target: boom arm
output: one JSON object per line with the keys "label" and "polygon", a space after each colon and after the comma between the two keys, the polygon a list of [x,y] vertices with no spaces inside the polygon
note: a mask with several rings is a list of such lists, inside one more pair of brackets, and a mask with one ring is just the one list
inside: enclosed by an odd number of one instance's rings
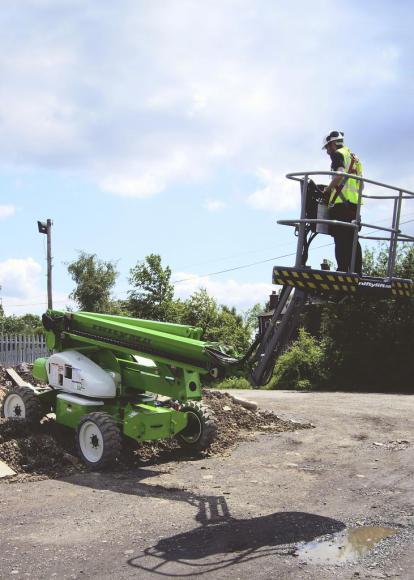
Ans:
{"label": "boom arm", "polygon": [[123,357],[143,356],[163,364],[179,365],[181,367],[204,374],[215,372],[218,367],[225,367],[237,364],[238,360],[225,353],[218,344],[201,341],[202,329],[190,326],[159,322],[96,313],[80,312],[72,313],[52,310],[43,315],[43,324],[47,332],[47,341],[49,348],[60,350],[94,348],[111,350]]}
{"label": "boom arm", "polygon": [[254,388],[258,388],[268,383],[272,375],[275,363],[277,359],[282,353],[290,341],[299,324],[299,317],[307,299],[307,292],[300,289],[294,289],[286,284],[283,288],[277,307],[263,335],[258,338],[253,345],[246,356],[246,361],[250,369],[249,380]]}
{"label": "boom arm", "polygon": [[189,373],[196,373],[216,378],[221,376],[241,374],[247,377],[255,388],[265,385],[269,381],[277,358],[291,338],[298,325],[299,315],[307,297],[307,293],[289,286],[284,286],[278,305],[264,334],[258,337],[243,358],[237,359],[226,353],[221,345],[200,340],[202,329],[189,326],[95,313],[79,312],[75,313],[53,310],[43,315],[43,324],[47,332],[47,343],[50,349],[87,351],[110,351],[122,366],[128,361],[128,367],[139,365],[134,357],[139,356],[151,359],[159,368],[178,367]]}

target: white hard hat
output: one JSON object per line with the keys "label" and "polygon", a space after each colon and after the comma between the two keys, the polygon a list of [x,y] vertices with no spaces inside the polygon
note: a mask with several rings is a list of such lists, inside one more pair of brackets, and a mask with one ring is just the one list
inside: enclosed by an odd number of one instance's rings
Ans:
{"label": "white hard hat", "polygon": [[332,142],[337,141],[343,141],[344,137],[344,132],[333,130],[323,139],[323,144],[322,149],[326,148],[327,145]]}

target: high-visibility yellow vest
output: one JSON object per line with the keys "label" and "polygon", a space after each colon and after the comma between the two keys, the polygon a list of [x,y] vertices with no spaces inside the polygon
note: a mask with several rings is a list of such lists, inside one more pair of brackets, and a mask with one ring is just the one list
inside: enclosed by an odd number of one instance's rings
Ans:
{"label": "high-visibility yellow vest", "polygon": [[[329,202],[331,204],[344,203],[344,200],[354,204],[358,204],[358,195],[361,182],[355,179],[347,178],[345,183],[337,196],[336,191],[332,191]],[[343,146],[335,151],[339,153],[344,157],[344,167],[345,173],[349,173],[352,168],[352,173],[362,177],[362,165],[358,158],[352,153],[348,147]],[[353,156],[356,160],[352,163]]]}

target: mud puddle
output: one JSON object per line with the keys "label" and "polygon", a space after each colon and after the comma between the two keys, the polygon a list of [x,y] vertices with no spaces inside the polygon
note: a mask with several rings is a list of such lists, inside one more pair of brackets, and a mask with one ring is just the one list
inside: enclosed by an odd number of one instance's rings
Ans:
{"label": "mud puddle", "polygon": [[298,546],[296,553],[300,561],[312,564],[330,564],[350,562],[354,562],[366,554],[383,539],[394,536],[397,532],[395,529],[389,527],[375,526],[363,526],[361,527],[347,529],[332,535],[327,539],[322,538]]}

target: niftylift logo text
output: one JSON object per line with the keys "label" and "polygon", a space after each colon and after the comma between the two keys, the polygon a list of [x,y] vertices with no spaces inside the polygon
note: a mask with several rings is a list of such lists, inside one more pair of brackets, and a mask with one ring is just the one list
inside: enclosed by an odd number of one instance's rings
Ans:
{"label": "niftylift logo text", "polygon": [[115,329],[103,327],[99,325],[93,325],[93,329],[98,332],[102,333],[102,335],[120,339],[124,341],[131,342],[137,342],[141,344],[145,344],[148,345],[152,343],[150,339],[132,335],[126,332],[120,331]]}

